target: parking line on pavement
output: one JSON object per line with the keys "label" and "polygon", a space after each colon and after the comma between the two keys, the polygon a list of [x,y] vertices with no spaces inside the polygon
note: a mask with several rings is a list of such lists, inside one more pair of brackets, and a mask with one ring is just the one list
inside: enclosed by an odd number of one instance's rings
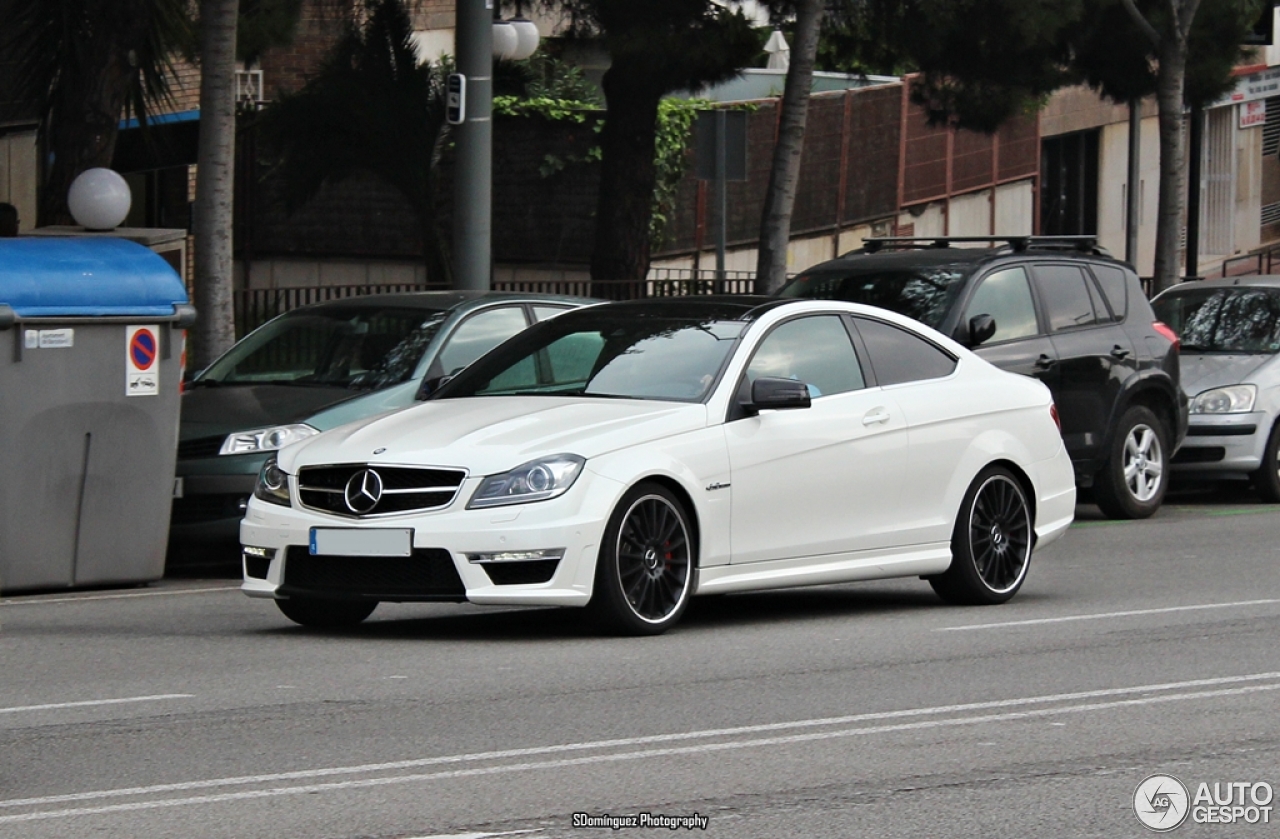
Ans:
{"label": "parking line on pavement", "polygon": [[0,708],[0,714],[99,706],[189,698],[195,698],[190,694],[165,694],[112,699],[91,700]]}
{"label": "parking line on pavement", "polygon": [[77,602],[103,600],[182,595],[234,591],[240,591],[240,585],[222,586],[120,593],[98,594],[86,594],[52,598],[36,595],[26,599],[0,599],[0,606],[38,605],[52,603]]}
{"label": "parking line on pavement", "polygon": [[[293,781],[313,781],[329,777],[525,758],[545,758],[564,753],[625,747],[642,747],[634,751],[528,761],[385,777],[364,778],[201,795],[42,811],[0,816],[0,824],[251,799],[583,765],[823,740],[854,736],[975,724],[1149,705],[1166,702],[1243,695],[1280,689],[1280,672],[1250,674],[930,707],[734,727],[423,758],[412,760],[102,790],[0,801],[0,810],[94,801]],[[667,743],[746,735],[747,739],[652,748]],[[828,730],[762,737],[758,735],[816,727]],[[1051,703],[1078,703],[1045,708],[1025,707]],[[943,718],[903,722],[898,720],[939,716]],[[987,711],[976,716],[954,715]]]}
{"label": "parking line on pavement", "polygon": [[[374,788],[396,785],[594,765],[682,755],[705,756],[713,753],[871,735],[1033,719],[1062,714],[1084,713],[1152,705],[1179,701],[1237,696],[1280,690],[1280,682],[1221,689],[1181,693],[963,717],[957,717],[776,736],[602,754],[421,773],[220,793],[173,799],[157,799],[0,816],[0,824],[173,808],[197,805]],[[0,801],[0,806],[19,806],[17,801]],[[660,738],[635,738],[656,741]]]}
{"label": "parking line on pavement", "polygon": [[1280,604],[1280,599],[1261,599],[1256,600],[1211,604],[1202,604],[1182,606],[1088,614],[969,625],[963,625],[935,628],[934,632],[949,632],[1070,622],[1191,611]]}

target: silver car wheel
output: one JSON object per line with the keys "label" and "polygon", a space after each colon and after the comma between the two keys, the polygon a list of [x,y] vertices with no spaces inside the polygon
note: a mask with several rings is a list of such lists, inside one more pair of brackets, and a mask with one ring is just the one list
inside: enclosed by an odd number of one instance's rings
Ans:
{"label": "silver car wheel", "polygon": [[1160,489],[1164,466],[1163,452],[1158,435],[1152,428],[1144,424],[1133,426],[1125,442],[1124,449],[1124,475],[1127,487],[1134,498],[1141,502],[1147,502],[1154,498]]}

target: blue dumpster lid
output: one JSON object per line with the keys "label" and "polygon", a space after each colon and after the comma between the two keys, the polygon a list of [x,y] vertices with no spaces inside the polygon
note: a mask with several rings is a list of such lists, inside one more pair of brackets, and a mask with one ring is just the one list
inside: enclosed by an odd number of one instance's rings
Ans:
{"label": "blue dumpster lid", "polygon": [[107,237],[77,238],[0,238],[0,304],[8,305],[20,317],[83,316],[174,316],[176,305],[188,303],[188,296],[181,278],[163,258],[146,247],[127,240]]}

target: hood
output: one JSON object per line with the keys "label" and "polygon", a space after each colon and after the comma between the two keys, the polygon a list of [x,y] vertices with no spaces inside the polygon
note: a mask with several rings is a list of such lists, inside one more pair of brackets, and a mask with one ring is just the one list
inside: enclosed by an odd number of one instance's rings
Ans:
{"label": "hood", "polygon": [[616,450],[707,426],[706,405],[646,401],[581,398],[516,396],[463,398],[429,401],[394,413],[373,417],[313,437],[281,451],[281,466],[291,474],[304,465],[357,462],[465,467],[474,475],[500,473],[542,455],[573,453],[589,459]]}
{"label": "hood", "polygon": [[1277,356],[1268,354],[1205,354],[1183,353],[1179,358],[1181,384],[1185,393],[1190,397],[1216,387],[1249,382],[1252,375],[1265,365],[1273,361]]}
{"label": "hood", "polygon": [[364,394],[360,392],[334,387],[311,387],[265,384],[249,386],[216,386],[195,388],[182,393],[180,409],[180,440],[185,440],[224,435],[239,431],[305,421],[320,410]]}

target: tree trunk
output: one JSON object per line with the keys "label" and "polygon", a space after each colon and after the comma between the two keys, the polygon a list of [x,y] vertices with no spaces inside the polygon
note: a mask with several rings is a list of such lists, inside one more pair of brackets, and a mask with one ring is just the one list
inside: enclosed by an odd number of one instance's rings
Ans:
{"label": "tree trunk", "polygon": [[193,369],[202,369],[228,349],[235,341],[232,292],[233,276],[233,215],[235,136],[235,52],[238,0],[201,0],[201,112],[197,166],[197,189],[195,209],[195,259],[194,292],[199,324],[194,333]]}
{"label": "tree trunk", "polygon": [[791,52],[792,59],[788,68],[781,107],[779,134],[775,148],[762,218],[758,255],[756,287],[757,293],[771,293],[780,289],[786,280],[792,213],[794,207],[803,149],[808,107],[824,2],[820,0],[801,0],[797,7],[796,43]]}
{"label": "tree trunk", "polygon": [[[661,93],[645,84],[641,67],[628,68],[627,61],[616,61],[604,75],[603,85],[607,106],[607,113],[601,135],[601,177],[596,215],[596,229],[591,264],[591,280],[643,280],[648,272],[651,245],[649,233],[656,176],[655,153],[658,110]],[[608,288],[600,287],[592,292],[602,297],[609,293]]]}
{"label": "tree trunk", "polygon": [[48,117],[46,146],[51,158],[42,186],[37,216],[37,225],[74,224],[67,206],[68,191],[75,178],[86,169],[111,165],[133,68],[129,66],[128,55],[146,30],[146,3],[132,2],[117,3],[124,8],[100,9],[97,4],[85,15],[112,21],[81,44],[80,66],[94,71],[66,74],[61,78],[57,98]]}
{"label": "tree trunk", "polygon": [[1181,269],[1181,234],[1184,218],[1184,199],[1185,129],[1183,99],[1186,57],[1185,41],[1166,36],[1161,43],[1157,96],[1159,108],[1160,181],[1152,295],[1178,283]]}

